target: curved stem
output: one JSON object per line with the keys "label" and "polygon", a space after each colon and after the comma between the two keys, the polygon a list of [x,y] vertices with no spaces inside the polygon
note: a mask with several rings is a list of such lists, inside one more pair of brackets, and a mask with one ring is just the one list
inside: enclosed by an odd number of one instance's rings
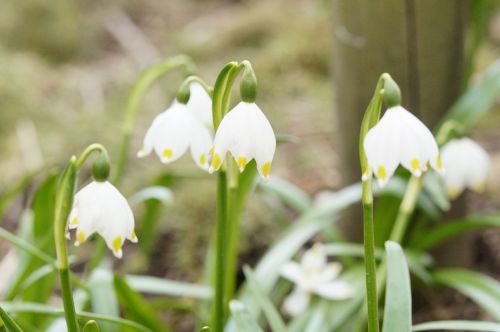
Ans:
{"label": "curved stem", "polygon": [[103,154],[107,157],[108,155],[107,151],[103,145],[98,143],[94,143],[94,144],[89,145],[80,156],[76,162],[77,173],[79,171],[85,162],[92,153],[97,151]]}
{"label": "curved stem", "polygon": [[181,91],[188,88],[192,83],[196,83],[200,84],[207,93],[211,96],[213,95],[213,88],[212,88],[205,83],[200,77],[195,75],[191,75],[186,78],[181,85],[179,89],[179,91]]}
{"label": "curved stem", "polygon": [[122,140],[116,165],[116,170],[112,182],[117,186],[120,184],[124,171],[127,159],[131,136],[133,130],[136,114],[140,103],[143,97],[153,83],[173,69],[181,66],[185,67],[187,72],[194,71],[194,64],[190,58],[184,55],[169,58],[162,62],[154,65],[146,69],[135,82],[126,104],[125,114],[125,118],[122,130]]}

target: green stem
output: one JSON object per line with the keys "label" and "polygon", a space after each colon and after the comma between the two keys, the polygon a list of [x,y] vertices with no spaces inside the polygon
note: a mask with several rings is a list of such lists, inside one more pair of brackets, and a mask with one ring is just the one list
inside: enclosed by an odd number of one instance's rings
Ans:
{"label": "green stem", "polygon": [[228,220],[227,243],[227,251],[226,282],[225,281],[226,289],[225,291],[227,300],[232,300],[235,289],[236,281],[236,276],[239,248],[240,224],[240,211],[238,199],[238,192],[236,187],[230,187],[228,191]]}
{"label": "green stem", "polygon": [[365,269],[366,277],[367,310],[368,314],[368,332],[379,332],[378,309],[377,287],[376,274],[375,247],[373,208],[372,181],[371,177],[362,183],[363,192],[363,214],[364,236]]}
{"label": "green stem", "polygon": [[225,288],[226,270],[226,245],[227,213],[227,181],[225,172],[220,171],[217,175],[217,195],[216,226],[215,249],[216,253],[215,262],[215,274],[214,283],[215,295],[213,307],[212,325],[214,332],[221,332],[223,331],[225,312],[225,296],[224,292]]}
{"label": "green stem", "polygon": [[125,169],[131,137],[138,108],[143,97],[152,85],[155,82],[173,69],[182,66],[186,67],[186,72],[190,72],[193,71],[194,65],[191,59],[184,55],[169,58],[162,62],[154,65],[146,69],[135,82],[126,104],[125,113],[125,118],[122,130],[122,140],[116,165],[116,170],[112,182],[117,186],[119,186]]}
{"label": "green stem", "polygon": [[400,205],[399,211],[394,224],[389,240],[399,243],[402,242],[409,223],[410,217],[415,209],[415,205],[423,183],[423,176],[419,177],[412,176],[409,181],[405,194],[402,201]]}
{"label": "green stem", "polygon": [[59,273],[61,285],[61,291],[63,300],[63,304],[66,322],[67,324],[68,332],[75,332],[79,331],[79,330],[73,298],[70,280],[70,275],[68,267],[63,269],[59,269]]}
{"label": "green stem", "polygon": [[103,154],[107,157],[108,156],[107,151],[104,147],[103,145],[96,143],[89,145],[80,156],[76,162],[76,168],[78,172],[90,155],[94,152],[99,152]]}

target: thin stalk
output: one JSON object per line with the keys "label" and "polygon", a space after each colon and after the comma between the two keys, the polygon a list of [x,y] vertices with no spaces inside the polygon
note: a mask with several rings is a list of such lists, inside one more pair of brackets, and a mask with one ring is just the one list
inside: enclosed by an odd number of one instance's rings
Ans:
{"label": "thin stalk", "polygon": [[401,203],[397,217],[394,226],[390,235],[389,240],[394,242],[401,243],[403,239],[409,223],[410,218],[415,208],[415,205],[423,183],[423,176],[419,177],[412,176],[409,181],[405,194]]}
{"label": "thin stalk", "polygon": [[220,171],[217,175],[217,198],[216,221],[216,226],[215,249],[216,253],[215,260],[215,274],[214,283],[215,295],[213,307],[212,324],[214,332],[221,332],[223,331],[225,312],[225,294],[226,266],[226,244],[227,214],[227,181],[225,172]]}
{"label": "thin stalk", "polygon": [[365,268],[366,282],[367,305],[368,321],[368,332],[379,332],[378,306],[376,272],[375,251],[374,223],[373,210],[372,177],[363,182],[362,186],[363,194],[363,217],[364,239]]}
{"label": "thin stalk", "polygon": [[228,220],[227,243],[226,253],[227,251],[226,282],[225,281],[226,288],[225,293],[228,300],[232,299],[234,294],[236,283],[236,276],[239,248],[240,226],[240,214],[241,210],[239,207],[240,205],[238,201],[238,192],[236,187],[230,187],[228,191]]}
{"label": "thin stalk", "polygon": [[76,312],[74,304],[71,286],[69,268],[62,268],[64,269],[59,269],[59,273],[61,286],[61,290],[63,301],[64,312],[68,330],[70,332],[75,332],[79,331],[79,328],[76,316]]}

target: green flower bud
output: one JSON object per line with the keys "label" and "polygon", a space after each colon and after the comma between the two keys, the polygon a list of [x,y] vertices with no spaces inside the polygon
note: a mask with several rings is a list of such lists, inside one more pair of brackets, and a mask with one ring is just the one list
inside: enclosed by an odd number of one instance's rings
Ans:
{"label": "green flower bud", "polygon": [[187,104],[190,98],[190,81],[188,81],[186,80],[180,87],[176,97],[177,101],[182,104]]}
{"label": "green flower bud", "polygon": [[240,83],[240,94],[242,101],[250,103],[254,103],[256,99],[257,93],[257,80],[255,74],[251,65],[248,61],[244,61],[243,63],[245,67],[242,76]]}
{"label": "green flower bud", "polygon": [[92,170],[92,175],[95,180],[99,182],[103,182],[107,180],[109,176],[110,170],[110,164],[109,159],[107,155],[107,153],[101,152],[94,162],[93,161]]}
{"label": "green flower bud", "polygon": [[394,81],[390,75],[386,75],[384,81],[384,100],[388,108],[397,106],[401,105],[401,92],[399,87],[395,81]]}

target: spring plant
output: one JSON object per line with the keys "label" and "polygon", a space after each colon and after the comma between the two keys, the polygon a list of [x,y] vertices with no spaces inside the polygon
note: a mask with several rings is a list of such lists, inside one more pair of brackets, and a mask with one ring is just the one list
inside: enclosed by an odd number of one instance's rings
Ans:
{"label": "spring plant", "polygon": [[[16,269],[2,289],[0,308],[0,331],[175,331],[179,328],[160,318],[162,313],[187,312],[193,318],[195,331],[231,332],[286,331],[370,331],[399,332],[445,330],[500,331],[500,283],[481,273],[459,268],[438,268],[433,265],[431,250],[444,242],[471,231],[500,226],[500,213],[473,215],[452,222],[442,223],[443,214],[464,190],[483,190],[489,176],[490,158],[483,148],[465,135],[491,107],[500,91],[500,63],[494,64],[482,81],[464,93],[433,132],[401,104],[405,94],[389,74],[383,73],[377,82],[360,127],[359,152],[361,171],[359,183],[312,197],[296,186],[273,175],[271,169],[278,143],[287,143],[287,138],[276,134],[263,109],[259,108],[257,75],[249,61],[229,62],[220,71],[213,86],[197,75],[191,58],[178,55],[147,68],[135,82],[126,104],[120,145],[115,164],[102,144],[90,144],[80,156],[71,157],[64,168],[54,173],[48,167],[28,175],[0,198],[0,212],[4,214],[8,205],[32,184],[37,185],[32,204],[21,216],[17,233],[0,228],[0,237],[15,246]],[[215,211],[211,242],[206,249],[205,275],[198,283],[127,273],[135,268],[126,266],[125,273],[113,272],[110,259],[128,264],[128,256],[139,249],[147,253],[159,226],[150,220],[160,211],[155,203],[168,200],[176,191],[163,181],[156,181],[153,187],[143,185],[128,200],[121,192],[121,183],[134,148],[131,140],[143,96],[155,82],[172,71],[181,69],[186,75],[166,111],[157,115],[143,135],[142,146],[135,149],[139,164],[161,162],[166,170],[175,169],[175,162],[189,151],[197,172],[211,181],[216,190],[212,201]],[[274,202],[273,210],[288,219],[280,234],[253,266],[239,266],[242,215],[250,195]],[[488,314],[492,321],[437,321],[415,324],[412,318],[412,293],[425,287],[437,293],[442,286],[450,287],[470,298]],[[355,205],[363,211],[363,244],[351,243],[345,240],[335,223],[346,209]],[[138,203],[144,203],[146,217],[141,218],[135,209]],[[203,220],[197,220],[198,227],[209,228]],[[148,174],[143,174],[144,182],[151,182]],[[232,95],[236,85],[240,92]]]}

